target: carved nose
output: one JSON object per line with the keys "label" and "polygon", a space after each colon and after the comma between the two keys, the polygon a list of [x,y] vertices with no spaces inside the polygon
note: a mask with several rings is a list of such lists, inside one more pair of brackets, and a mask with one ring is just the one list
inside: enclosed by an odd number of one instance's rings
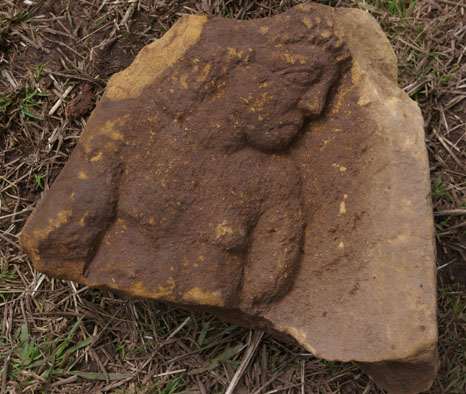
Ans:
{"label": "carved nose", "polygon": [[314,118],[319,117],[322,113],[324,109],[328,90],[327,86],[323,85],[318,85],[313,87],[306,92],[301,99],[298,104],[298,108],[303,111],[306,117]]}

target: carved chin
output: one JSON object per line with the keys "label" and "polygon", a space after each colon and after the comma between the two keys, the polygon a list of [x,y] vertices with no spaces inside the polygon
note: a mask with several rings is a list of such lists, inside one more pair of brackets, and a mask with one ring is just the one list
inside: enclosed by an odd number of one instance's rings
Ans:
{"label": "carved chin", "polygon": [[259,128],[252,126],[246,126],[245,131],[246,138],[249,144],[259,150],[266,152],[275,152],[280,151],[288,147],[298,134],[301,125],[293,124],[285,124],[272,129],[267,127]]}

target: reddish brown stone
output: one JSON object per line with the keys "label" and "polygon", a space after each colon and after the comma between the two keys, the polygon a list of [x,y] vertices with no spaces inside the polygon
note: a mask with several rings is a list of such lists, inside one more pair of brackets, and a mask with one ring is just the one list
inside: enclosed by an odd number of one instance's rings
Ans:
{"label": "reddish brown stone", "polygon": [[193,16],[183,18],[161,39],[143,49],[131,66],[111,79],[67,165],[26,224],[20,240],[36,268],[52,276],[204,310],[244,325],[274,330],[290,336],[321,359],[359,362],[381,386],[395,393],[413,393],[428,389],[436,373],[436,295],[434,245],[427,159],[420,110],[396,85],[396,57],[375,21],[363,11],[304,4],[278,16],[261,20],[241,21]]}

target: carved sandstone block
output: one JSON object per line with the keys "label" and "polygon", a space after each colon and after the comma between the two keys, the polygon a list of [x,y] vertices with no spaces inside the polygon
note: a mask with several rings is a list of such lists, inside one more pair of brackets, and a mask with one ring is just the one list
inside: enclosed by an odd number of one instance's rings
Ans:
{"label": "carved sandstone block", "polygon": [[279,16],[258,20],[242,21],[192,16],[182,18],[163,38],[145,47],[127,69],[113,76],[92,115],[71,158],[26,225],[19,240],[37,269],[48,275],[211,312],[244,325],[274,330],[289,335],[319,358],[358,362],[380,386],[394,393],[415,393],[429,388],[436,373],[436,299],[435,258],[428,165],[420,109],[397,86],[396,57],[374,19],[360,10],[301,5]]}

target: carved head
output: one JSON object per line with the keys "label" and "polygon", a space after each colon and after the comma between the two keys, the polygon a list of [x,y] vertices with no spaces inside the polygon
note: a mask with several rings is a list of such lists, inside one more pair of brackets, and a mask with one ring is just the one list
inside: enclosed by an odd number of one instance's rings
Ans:
{"label": "carved head", "polygon": [[264,152],[277,152],[287,148],[299,133],[306,121],[320,117],[324,113],[328,95],[340,75],[342,66],[347,58],[344,47],[338,39],[333,28],[333,21],[315,9],[302,5],[285,14],[264,20],[242,22],[230,20],[211,20],[203,32],[200,42],[188,51],[183,60],[173,66],[164,78],[163,86],[159,85],[155,95],[171,118],[176,118],[188,124],[205,124],[205,131],[197,131],[198,143],[201,147],[234,151],[242,148],[246,143]]}

